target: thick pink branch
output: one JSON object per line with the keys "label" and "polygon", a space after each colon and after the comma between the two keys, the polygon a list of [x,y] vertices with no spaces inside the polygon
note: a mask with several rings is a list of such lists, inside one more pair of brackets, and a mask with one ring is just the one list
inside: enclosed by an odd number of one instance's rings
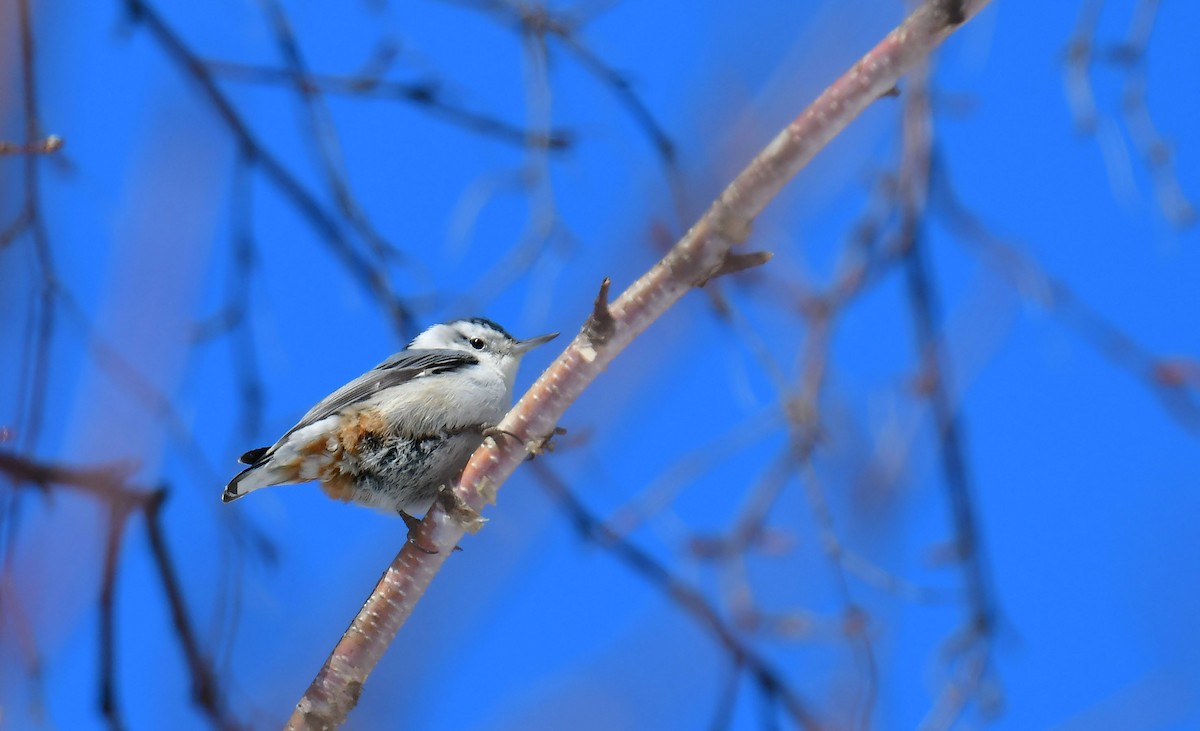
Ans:
{"label": "thick pink branch", "polygon": [[[604,318],[603,300],[571,344],[542,375],[498,427],[532,446],[553,432],[565,410],[631,341],[687,292],[723,270],[732,246],[745,240],[754,219],[804,165],[866,107],[893,88],[904,73],[938,46],[958,25],[978,13],[990,0],[933,0],[924,4],[832,85],[758,154],[669,253],[610,305]],[[414,537],[421,546],[437,548],[437,553],[426,553],[410,543],[395,559],[298,704],[287,727],[294,729],[319,729],[339,727],[356,703],[364,682],[464,533],[481,525],[480,510],[494,499],[497,488],[528,455],[518,440],[504,438],[498,444],[489,440],[474,455],[457,486],[431,509]]]}

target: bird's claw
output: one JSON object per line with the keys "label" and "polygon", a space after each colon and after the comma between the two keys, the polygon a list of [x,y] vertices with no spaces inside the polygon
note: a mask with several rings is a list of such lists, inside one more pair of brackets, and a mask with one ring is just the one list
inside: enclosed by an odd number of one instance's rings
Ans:
{"label": "bird's claw", "polygon": [[526,440],[510,432],[494,427],[485,428],[482,434],[485,438],[489,437],[498,442],[500,437],[506,437],[514,439],[521,443],[528,453],[527,459],[532,459],[540,454],[554,451],[553,437],[566,434],[566,429],[556,426],[550,434],[544,437]]}

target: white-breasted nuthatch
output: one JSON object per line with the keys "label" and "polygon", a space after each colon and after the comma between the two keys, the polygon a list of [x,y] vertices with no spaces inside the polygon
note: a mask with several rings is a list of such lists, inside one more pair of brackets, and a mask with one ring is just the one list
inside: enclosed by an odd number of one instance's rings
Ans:
{"label": "white-breasted nuthatch", "polygon": [[495,427],[510,407],[515,376],[524,353],[556,337],[557,333],[520,341],[494,322],[478,317],[431,326],[401,351],[324,398],[272,446],[247,451],[239,460],[250,466],[231,480],[221,497],[226,503],[262,487],[319,480],[324,491],[333,498],[402,513],[426,511],[442,486],[453,483],[490,428]]}

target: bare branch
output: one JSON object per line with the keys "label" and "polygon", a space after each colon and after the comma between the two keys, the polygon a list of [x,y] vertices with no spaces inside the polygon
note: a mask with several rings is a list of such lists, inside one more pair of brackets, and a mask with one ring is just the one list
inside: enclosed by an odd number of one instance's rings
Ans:
{"label": "bare branch", "polygon": [[[835,83],[771,142],[725,190],[708,211],[659,263],[629,288],[609,307],[615,326],[611,338],[599,348],[581,332],[497,427],[519,438],[498,445],[489,440],[474,455],[454,491],[463,504],[478,513],[490,495],[527,456],[520,440],[538,439],[552,433],[564,411],[610,362],[635,338],[688,291],[717,272],[734,242],[742,239],[755,218],[793,176],[862,111],[944,40],[958,26],[942,1],[923,5]],[[364,682],[467,528],[436,503],[417,529],[415,537],[421,546],[436,548],[437,553],[426,553],[406,544],[301,699],[289,723],[290,728],[331,728],[340,725],[356,703]],[[987,0],[976,0],[960,5],[963,20],[974,15],[987,4]]]}

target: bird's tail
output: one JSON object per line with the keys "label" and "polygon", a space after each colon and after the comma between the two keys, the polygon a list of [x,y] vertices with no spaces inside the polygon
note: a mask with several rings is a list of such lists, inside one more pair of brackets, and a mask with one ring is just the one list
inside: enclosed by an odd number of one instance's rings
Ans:
{"label": "bird's tail", "polygon": [[245,495],[259,488],[282,483],[288,481],[288,477],[273,465],[272,457],[264,457],[269,448],[260,448],[248,452],[241,457],[239,461],[251,465],[231,480],[226,487],[222,496],[222,502],[227,503]]}

